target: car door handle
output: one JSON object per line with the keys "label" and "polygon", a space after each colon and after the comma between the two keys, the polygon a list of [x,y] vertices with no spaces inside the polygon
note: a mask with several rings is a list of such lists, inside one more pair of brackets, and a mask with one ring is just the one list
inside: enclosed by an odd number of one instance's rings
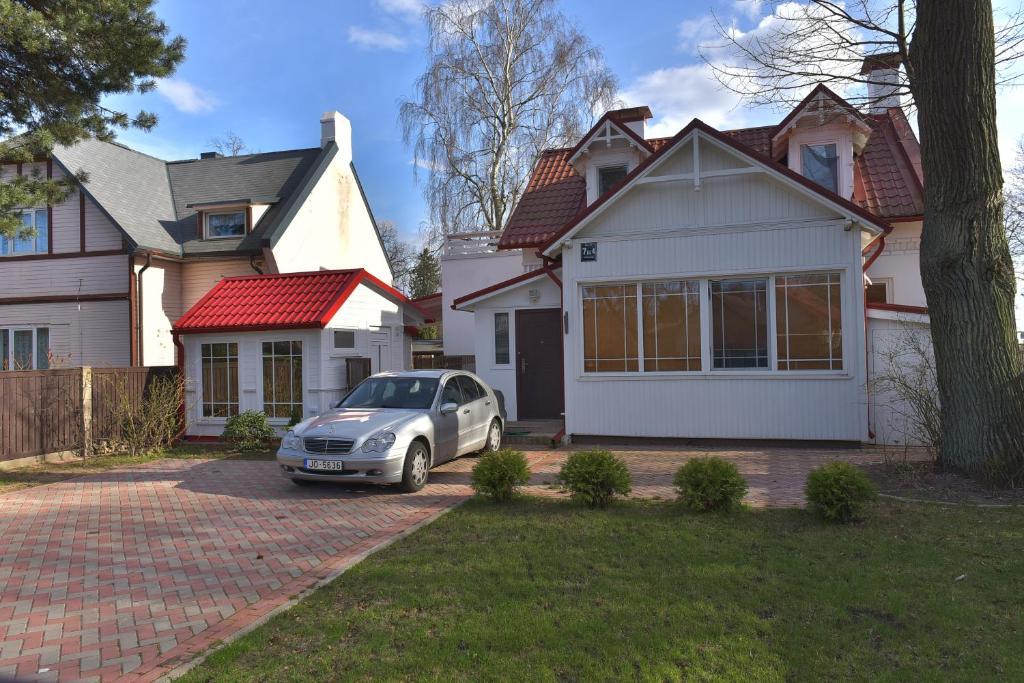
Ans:
{"label": "car door handle", "polygon": [[488,401],[485,401],[485,405],[490,405],[493,403],[490,400],[486,400]]}
{"label": "car door handle", "polygon": [[463,411],[464,414],[468,414],[471,412],[469,408],[465,408]]}

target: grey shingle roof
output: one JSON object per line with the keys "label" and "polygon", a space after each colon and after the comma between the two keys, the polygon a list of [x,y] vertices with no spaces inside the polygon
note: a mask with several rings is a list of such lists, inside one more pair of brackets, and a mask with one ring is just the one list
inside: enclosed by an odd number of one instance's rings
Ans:
{"label": "grey shingle roof", "polygon": [[83,185],[86,191],[124,232],[135,246],[154,248],[174,253],[181,251],[174,237],[176,222],[165,162],[117,144],[87,139],[69,147],[57,146],[52,155],[66,171],[75,174],[84,170],[88,177]]}
{"label": "grey shingle roof", "polygon": [[[311,176],[334,146],[227,157],[166,162],[117,144],[88,139],[69,147],[55,147],[54,158],[70,173],[85,171],[89,177],[83,186],[135,246],[185,255],[257,251],[295,201],[294,195],[304,192],[316,178]],[[247,199],[275,199],[274,204],[261,218],[251,234],[236,240],[205,241],[197,239],[196,205]]]}

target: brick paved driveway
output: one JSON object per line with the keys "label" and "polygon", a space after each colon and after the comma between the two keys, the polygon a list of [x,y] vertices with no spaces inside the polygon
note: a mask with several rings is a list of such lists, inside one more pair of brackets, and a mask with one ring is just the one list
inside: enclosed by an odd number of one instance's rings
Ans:
{"label": "brick paved driveway", "polygon": [[[469,471],[476,460],[462,459],[433,470],[429,487],[412,495],[375,487],[358,488],[327,485],[300,489],[278,476],[275,462],[170,460],[0,495],[0,675],[41,680],[113,679],[151,680],[167,672],[359,560],[367,552],[432,519],[469,495]],[[744,450],[714,451],[735,461],[752,486],[747,501],[755,505],[801,505],[803,480],[811,468],[828,459],[879,460],[871,451]],[[634,474],[634,496],[672,498],[671,476],[683,461],[712,449],[617,449]],[[535,474],[529,492],[557,496],[550,486],[566,452],[543,450],[528,453]]]}

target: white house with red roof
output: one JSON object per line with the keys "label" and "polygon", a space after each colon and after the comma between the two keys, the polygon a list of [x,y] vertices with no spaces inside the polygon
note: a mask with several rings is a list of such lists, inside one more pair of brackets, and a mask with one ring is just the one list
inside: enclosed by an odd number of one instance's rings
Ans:
{"label": "white house with red roof", "polygon": [[[449,292],[456,310],[474,314],[476,371],[504,394],[511,419],[564,418],[568,436],[833,440],[897,442],[905,438],[897,419],[868,392],[878,342],[891,339],[904,324],[925,332],[928,321],[917,262],[923,209],[919,146],[895,95],[883,93],[869,112],[861,112],[824,86],[817,87],[776,126],[719,131],[696,119],[671,138],[649,139],[644,132],[651,113],[645,106],[609,112],[573,147],[542,152],[532,176],[497,245],[497,251],[521,250],[523,272],[470,292]],[[882,60],[868,68],[889,68]]]}
{"label": "white house with red roof", "polygon": [[172,334],[186,382],[185,410],[189,437],[220,437],[228,417],[247,410],[263,411],[273,425],[281,429],[293,419],[319,415],[339,400],[350,387],[372,373],[409,368],[411,361],[411,339],[404,327],[422,324],[427,316],[415,303],[367,270],[357,269],[224,277],[174,325]]}

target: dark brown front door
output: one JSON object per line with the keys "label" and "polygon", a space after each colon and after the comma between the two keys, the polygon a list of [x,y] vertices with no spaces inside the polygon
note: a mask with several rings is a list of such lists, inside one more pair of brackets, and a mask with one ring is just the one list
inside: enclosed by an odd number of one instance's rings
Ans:
{"label": "dark brown front door", "polygon": [[557,309],[516,310],[516,371],[518,419],[559,419],[564,409],[563,357],[561,311]]}

